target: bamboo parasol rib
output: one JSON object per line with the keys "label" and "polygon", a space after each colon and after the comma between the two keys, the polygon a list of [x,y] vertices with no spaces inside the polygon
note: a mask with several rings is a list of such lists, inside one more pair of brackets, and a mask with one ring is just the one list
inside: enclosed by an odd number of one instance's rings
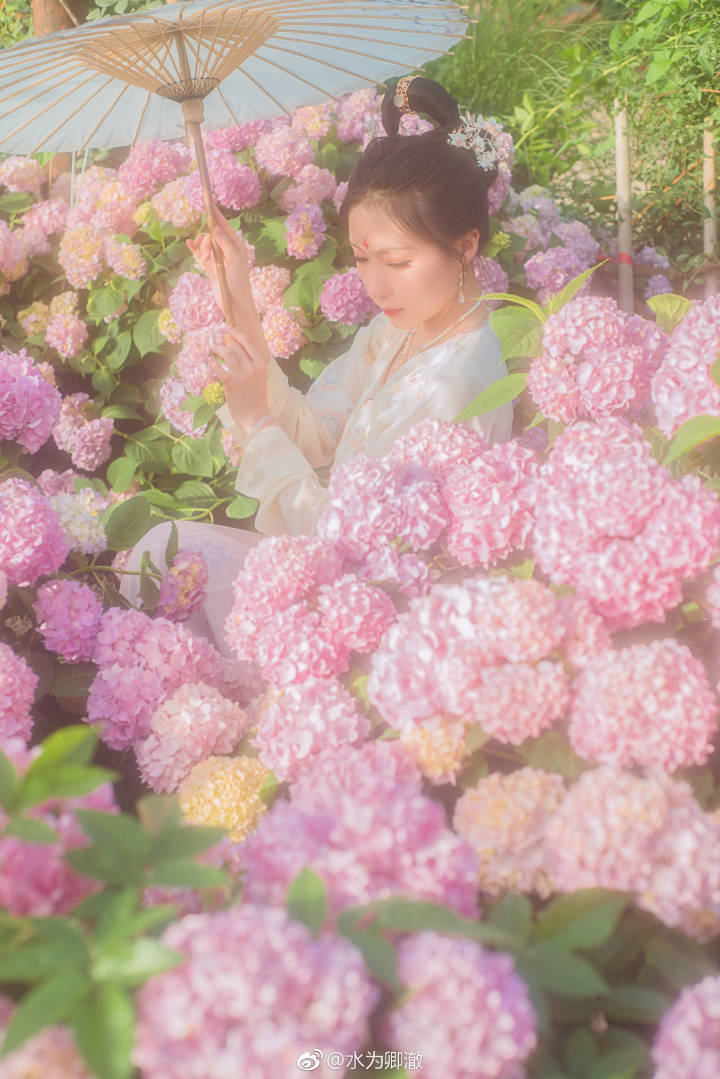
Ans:
{"label": "bamboo parasol rib", "polygon": [[[0,152],[31,153],[43,148],[58,150],[133,144],[139,139],[177,136],[177,122],[162,102],[180,104],[186,131],[194,146],[210,226],[216,219],[201,131],[207,98],[211,97],[213,122],[216,127],[286,113],[299,106],[334,99],[362,84],[373,87],[384,80],[387,70],[421,70],[424,61],[440,54],[465,35],[469,18],[452,0],[183,0],[137,14],[104,19],[26,42],[0,52]],[[226,319],[232,322],[232,305],[219,254],[215,249]]]}

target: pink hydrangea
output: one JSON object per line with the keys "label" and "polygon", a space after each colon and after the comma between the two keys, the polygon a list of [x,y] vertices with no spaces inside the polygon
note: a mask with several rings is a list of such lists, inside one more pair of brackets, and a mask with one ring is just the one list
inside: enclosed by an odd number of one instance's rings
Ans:
{"label": "pink hydrangea", "polygon": [[0,642],[0,748],[11,739],[20,738],[25,741],[30,737],[33,721],[30,711],[38,682],[38,677],[28,665],[24,658],[18,655],[6,644]]}
{"label": "pink hydrangea", "polygon": [[304,766],[318,753],[335,750],[344,745],[357,745],[366,739],[370,732],[370,722],[360,711],[355,699],[336,678],[320,679],[313,678],[297,685],[292,685],[270,692],[267,699],[259,701],[255,710],[257,729],[253,743],[263,764],[274,772],[278,779],[294,781]]}
{"label": "pink hydrangea", "polygon": [[181,550],[176,555],[171,565],[163,575],[160,582],[157,609],[158,613],[176,622],[186,621],[197,607],[204,602],[207,590],[208,572],[206,563],[201,551]]}
{"label": "pink hydrangea", "polygon": [[545,829],[550,816],[560,807],[565,795],[565,783],[560,775],[529,767],[506,774],[495,772],[481,779],[476,786],[465,790],[455,805],[453,823],[455,831],[469,841],[481,861],[478,881],[481,892],[497,899],[507,892],[535,893],[544,899],[551,895],[553,888],[547,874],[543,844]]}
{"label": "pink hydrangea", "polygon": [[566,632],[562,642],[563,653],[570,664],[581,670],[585,667],[601,653],[612,647],[612,640],[606,623],[593,609],[587,599],[577,595],[568,594],[559,597],[558,603],[566,622]]}
{"label": "pink hydrangea", "polygon": [[539,470],[533,545],[538,566],[555,584],[572,585],[607,622],[610,629],[629,628],[647,621],[663,621],[667,611],[682,601],[682,580],[693,577],[708,565],[720,542],[720,501],[695,475],[686,475],[678,481],[654,459],[639,427],[618,418],[607,418],[596,424],[579,422],[566,429],[555,441],[548,457]]}
{"label": "pink hydrangea", "polygon": [[0,186],[6,187],[9,192],[29,192],[39,199],[42,186],[48,182],[48,175],[44,165],[31,157],[11,156],[0,162]]}
{"label": "pink hydrangea", "polygon": [[88,338],[88,329],[86,323],[75,314],[56,314],[51,317],[45,329],[45,340],[47,344],[65,358],[73,358],[81,351]]}
{"label": "pink hydrangea", "polygon": [[666,355],[652,382],[652,398],[659,428],[666,437],[671,437],[680,425],[698,415],[720,416],[720,387],[709,372],[720,353],[720,295],[714,295],[703,302],[694,304],[671,335]]}
{"label": "pink hydrangea", "polygon": [[655,1069],[652,1079],[715,1079],[720,1072],[720,977],[708,975],[699,982],[685,987],[668,1011],[663,1016],[652,1045],[651,1055]]}
{"label": "pink hydrangea", "polygon": [[84,554],[98,554],[106,550],[107,545],[102,515],[110,504],[110,500],[89,486],[77,492],[72,487],[73,494],[62,492],[49,497],[50,506],[57,516],[66,544],[71,551],[78,551]]}
{"label": "pink hydrangea", "polygon": [[350,650],[339,640],[334,639],[321,613],[302,601],[272,615],[266,622],[259,627],[253,642],[254,648],[253,658],[264,678],[277,685],[286,685],[314,678],[326,678],[339,674],[348,668]]}
{"label": "pink hydrangea", "polygon": [[702,812],[689,785],[659,774],[653,777],[641,778],[607,764],[584,773],[569,790],[562,804],[552,816],[544,833],[547,870],[557,889],[566,893],[594,886],[632,893],[636,902],[670,926],[704,941],[720,932],[720,821],[717,814]]}
{"label": "pink hydrangea", "polygon": [[147,262],[142,252],[142,248],[136,244],[116,240],[108,236],[105,243],[104,255],[109,268],[116,274],[129,280],[139,281],[145,277],[148,269]]}
{"label": "pink hydrangea", "polygon": [[338,185],[332,198],[333,204],[337,212],[340,213],[341,208],[347,192],[348,185],[347,181],[341,181]]}
{"label": "pink hydrangea", "polygon": [[291,129],[299,131],[314,139],[322,138],[329,133],[331,122],[331,107],[329,102],[324,102],[318,105],[305,106],[294,110],[291,116]]}
{"label": "pink hydrangea", "polygon": [[223,321],[223,315],[215,301],[210,283],[207,278],[193,272],[186,272],[181,275],[169,297],[168,306],[177,325],[184,331],[190,331],[212,326]]}
{"label": "pink hydrangea", "polygon": [[324,240],[326,226],[321,209],[317,204],[304,204],[296,207],[288,216],[285,223],[285,228],[287,251],[290,256],[300,259],[308,259],[317,254]]}
{"label": "pink hydrangea", "polygon": [[58,253],[58,260],[70,284],[75,288],[86,288],[99,276],[104,267],[104,235],[90,224],[78,223],[67,229],[61,240]]}
{"label": "pink hydrangea", "polygon": [[57,516],[40,490],[23,479],[14,477],[0,483],[0,567],[7,576],[8,584],[33,585],[40,576],[57,572],[69,552]]}
{"label": "pink hydrangea", "polygon": [[138,200],[146,198],[154,192],[157,187],[177,178],[187,166],[189,158],[187,149],[181,141],[174,142],[153,140],[148,142],[133,145],[126,159],[118,167],[118,176],[124,187],[132,197]]}
{"label": "pink hydrangea", "polygon": [[[168,377],[160,387],[159,396],[162,413],[172,426],[182,433],[192,438],[202,438],[207,429],[207,423],[194,427],[194,416],[192,412],[182,407],[184,401],[187,397],[190,387],[186,387],[178,378]],[[194,387],[195,383],[190,384]]]}
{"label": "pink hydrangea", "polygon": [[578,418],[596,418],[617,414],[642,404],[648,395],[651,377],[659,361],[657,340],[648,336],[647,341],[611,298],[580,297],[574,299],[548,318],[544,330],[542,354],[533,360],[528,377],[528,387],[535,403],[548,417],[564,422],[571,422]]}
{"label": "pink hydrangea", "polygon": [[442,482],[458,467],[470,464],[472,460],[485,452],[487,444],[482,435],[468,425],[434,419],[425,419],[414,425],[394,442],[389,457],[403,464],[423,468]]}
{"label": "pink hydrangea", "polygon": [[289,187],[279,196],[278,202],[283,211],[288,213],[303,205],[319,203],[325,199],[332,199],[337,186],[336,181],[331,171],[313,164],[306,164],[298,172],[296,178],[297,182]]}
{"label": "pink hydrangea", "polygon": [[99,889],[101,883],[75,871],[63,857],[68,851],[87,846],[89,841],[76,819],[74,809],[85,808],[111,813],[116,809],[110,784],[104,784],[88,795],[58,802],[49,801],[31,809],[31,815],[55,831],[56,841],[39,843],[8,836],[0,837],[0,905],[16,917],[43,917],[66,914],[78,903]]}
{"label": "pink hydrangea", "polygon": [[350,324],[365,322],[369,316],[378,313],[377,305],[369,297],[356,268],[346,272],[333,275],[324,283],[320,297],[320,306],[322,313],[329,321]]}
{"label": "pink hydrangea", "polygon": [[335,122],[337,135],[340,140],[345,142],[362,140],[366,132],[368,125],[374,121],[380,122],[380,110],[379,106],[382,99],[372,88],[356,91],[340,99],[335,109],[336,118]]}
{"label": "pink hydrangea", "polygon": [[364,652],[372,651],[379,643],[385,632],[395,619],[396,609],[390,597],[381,589],[359,580],[352,574],[345,574],[331,583],[320,585],[317,594],[317,608],[323,619],[323,630],[337,646],[353,651]]}
{"label": "pink hydrangea", "polygon": [[488,189],[488,206],[490,215],[496,215],[505,201],[510,189],[515,150],[512,136],[504,130],[501,124],[495,119],[478,115],[476,119],[494,138],[498,152],[497,176]]}
{"label": "pink hydrangea", "polygon": [[54,235],[65,230],[69,206],[66,202],[59,200],[47,200],[35,203],[23,214],[22,223],[24,228],[37,230],[47,236]]}
{"label": "pink hydrangea", "polygon": [[185,628],[162,617],[151,619],[139,611],[112,609],[104,614],[96,641],[94,660],[100,668],[90,688],[87,705],[89,722],[100,726],[103,739],[114,749],[126,748],[149,734],[151,717],[161,703],[185,682],[217,682],[220,678],[220,657],[208,640],[194,637]]}
{"label": "pink hydrangea", "polygon": [[[529,258],[525,263],[524,268],[528,286],[537,291],[540,304],[546,304],[572,280],[588,267],[582,259],[574,250],[561,246],[556,246],[537,253]],[[587,280],[576,295],[582,296],[588,292],[591,285]]]}
{"label": "pink hydrangea", "polygon": [[432,584],[440,575],[440,571],[431,565],[421,557],[411,552],[399,554],[395,546],[387,546],[372,548],[364,554],[362,560],[354,565],[354,571],[359,579],[385,586],[408,597],[426,595]]}
{"label": "pink hydrangea", "polygon": [[254,171],[248,166],[240,163],[229,149],[215,148],[208,151],[207,158],[211,183],[214,196],[219,204],[235,211],[246,210],[256,205],[262,195],[260,182]]}
{"label": "pink hydrangea", "polygon": [[411,1057],[406,1070],[412,1076],[447,1074],[450,1059],[454,1074],[463,1079],[516,1079],[525,1073],[523,1065],[538,1043],[537,1018],[531,1003],[527,985],[516,972],[513,958],[508,954],[486,950],[476,941],[426,931],[408,935],[397,945],[398,978],[409,990],[407,997],[390,1011],[383,1024],[383,1032],[389,1044],[406,1052]]}
{"label": "pink hydrangea", "polygon": [[278,358],[290,358],[307,340],[303,333],[302,328],[289,312],[278,302],[267,309],[263,315],[262,320],[263,332],[272,355]]}
{"label": "pink hydrangea", "polygon": [[287,268],[271,264],[261,267],[253,267],[250,273],[250,281],[254,305],[257,311],[262,314],[275,307],[283,305],[284,293],[291,283],[291,274]]}
{"label": "pink hydrangea", "polygon": [[467,725],[478,722],[488,734],[515,744],[540,733],[563,715],[568,699],[568,682],[562,664],[545,658],[560,646],[566,632],[565,619],[554,594],[538,581],[497,577],[468,579],[460,585],[435,584],[428,595],[411,601],[387,632],[379,649],[372,655],[367,694],[384,719],[395,729],[411,731],[417,726],[434,729],[452,717]]}
{"label": "pink hydrangea", "polygon": [[[190,394],[201,395],[207,386],[216,379],[215,361],[217,357],[216,346],[222,344],[225,334],[225,324],[221,322],[185,332],[182,346],[176,358],[176,366],[179,379],[186,392],[186,396]],[[169,419],[181,430],[185,430],[185,426],[181,427],[168,415]],[[187,425],[187,418],[178,417]],[[178,405],[184,399],[179,396]],[[192,424],[192,415],[187,414]]]}
{"label": "pink hydrangea", "polygon": [[246,716],[239,706],[226,698],[214,687],[201,683],[184,683],[163,702],[152,715],[149,735],[135,744],[135,752],[142,780],[157,793],[172,793],[188,775],[195,764],[209,756],[230,754],[244,735],[247,727]]}
{"label": "pink hydrangea", "polygon": [[180,229],[190,228],[199,224],[204,210],[202,191],[199,174],[196,172],[188,176],[183,176],[168,182],[152,197],[151,204],[161,221],[165,221]]}
{"label": "pink hydrangea", "polygon": [[108,417],[87,418],[86,412],[90,399],[88,395],[80,392],[66,396],[63,400],[58,421],[53,429],[53,438],[58,448],[69,453],[74,466],[85,471],[94,471],[111,456],[111,439],[114,432],[114,425],[112,419]]}
{"label": "pink hydrangea", "polygon": [[[79,1053],[71,1030],[65,1026],[54,1026],[45,1028],[30,1038],[4,1058],[0,1065],[0,1079],[27,1079],[34,1076],[52,1076],[64,1079],[93,1079],[87,1069],[84,1059]],[[5,1025],[11,1014],[11,1009],[8,1009],[7,1021],[2,1014],[2,1002],[0,999],[0,1024]],[[4,1033],[0,1028],[0,1042]]]}
{"label": "pink hydrangea", "polygon": [[35,364],[29,353],[23,349],[16,353],[0,351],[0,438],[17,441],[28,453],[35,453],[46,443],[60,414],[61,396],[41,365]]}
{"label": "pink hydrangea", "polygon": [[40,587],[37,592],[34,608],[38,622],[38,629],[48,649],[58,654],[68,662],[91,660],[103,611],[102,604],[89,586],[72,580],[54,579]]}
{"label": "pink hydrangea", "polygon": [[318,522],[317,534],[339,545],[348,557],[360,559],[371,549],[381,547],[399,538],[416,550],[426,549],[437,539],[448,522],[448,512],[436,480],[391,458],[374,458],[358,453],[354,458],[333,470],[329,485],[329,502]]}
{"label": "pink hydrangea", "polygon": [[271,121],[266,119],[248,121],[238,126],[232,126],[216,130],[203,131],[203,139],[206,150],[225,149],[237,152],[247,147],[253,146],[259,137],[271,128]]}
{"label": "pink hydrangea", "polygon": [[534,521],[535,481],[538,460],[533,452],[516,441],[511,441],[492,448],[452,471],[443,484],[442,494],[451,514],[446,539],[447,550],[463,565],[488,567],[495,564],[513,551],[524,547],[529,538]]}
{"label": "pink hydrangea", "polygon": [[255,145],[255,157],[258,164],[273,176],[282,176],[295,177],[305,165],[312,163],[314,158],[314,150],[311,140],[303,133],[292,129],[291,125],[276,121],[271,130],[261,135]]}
{"label": "pink hydrangea", "polygon": [[[133,1059],[146,1079],[207,1079],[227,1071],[254,1079],[277,1079],[297,1072],[297,1059],[316,1046],[322,1052],[350,1053],[366,1044],[370,1016],[381,995],[370,979],[361,955],[349,942],[336,935],[313,936],[304,924],[291,919],[280,903],[272,909],[243,903],[225,911],[187,916],[166,929],[162,939],[165,946],[186,955],[184,964],[151,978],[139,993],[137,1036]],[[326,1077],[332,1074],[325,1065],[316,1074]]]}
{"label": "pink hydrangea", "polygon": [[449,829],[441,805],[420,792],[420,775],[403,747],[383,740],[356,747],[348,745],[317,755],[306,763],[293,784],[291,801],[276,801],[236,851],[237,868],[244,873],[244,896],[250,903],[265,904],[283,903],[291,881],[304,865],[323,877],[328,888],[330,917],[343,908],[400,893],[443,904],[467,917],[476,916],[477,859],[468,844]]}
{"label": "pink hydrangea", "polygon": [[667,772],[683,767],[706,763],[712,750],[712,742],[717,730],[718,703],[703,665],[680,641],[669,639],[631,645],[619,650],[602,653],[586,667],[573,684],[573,697],[568,734],[574,751],[587,760],[614,764],[624,767],[640,766]]}
{"label": "pink hydrangea", "polygon": [[28,265],[27,256],[19,238],[19,234],[14,232],[5,220],[0,220],[0,272],[5,279],[0,295],[5,294],[9,291],[9,283],[22,277],[26,271]]}
{"label": "pink hydrangea", "polygon": [[[507,293],[509,285],[509,276],[499,263],[490,257],[480,256],[473,259],[473,268],[476,279],[483,293]],[[496,308],[503,301],[487,301],[487,306],[491,309]]]}

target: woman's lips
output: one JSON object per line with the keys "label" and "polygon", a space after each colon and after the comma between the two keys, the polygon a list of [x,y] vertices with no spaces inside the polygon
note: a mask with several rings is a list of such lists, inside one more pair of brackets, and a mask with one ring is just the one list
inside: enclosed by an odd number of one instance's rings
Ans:
{"label": "woman's lips", "polygon": [[389,316],[393,316],[397,315],[401,313],[402,309],[383,309],[383,313]]}

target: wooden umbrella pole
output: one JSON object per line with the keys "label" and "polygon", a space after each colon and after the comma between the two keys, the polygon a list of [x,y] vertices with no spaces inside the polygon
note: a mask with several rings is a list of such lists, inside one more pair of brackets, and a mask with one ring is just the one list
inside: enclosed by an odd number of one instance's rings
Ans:
{"label": "wooden umbrella pole", "polygon": [[[718,249],[718,229],[716,191],[716,156],[713,132],[707,128],[704,132],[704,166],[703,170],[704,200],[706,215],[704,223],[704,253],[711,264],[716,262]],[[713,265],[708,273],[705,284],[705,299],[713,296],[718,290],[718,271]]]}
{"label": "wooden umbrella pole", "polygon": [[618,239],[619,307],[630,316],[634,313],[634,292],[633,269],[632,234],[631,184],[629,155],[628,118],[627,110],[621,103],[616,101],[615,107],[616,175]]}

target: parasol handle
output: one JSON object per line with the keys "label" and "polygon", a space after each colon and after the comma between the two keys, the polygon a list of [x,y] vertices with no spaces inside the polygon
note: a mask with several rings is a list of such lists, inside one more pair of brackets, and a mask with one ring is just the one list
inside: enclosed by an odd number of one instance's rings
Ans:
{"label": "parasol handle", "polygon": [[213,255],[221,294],[223,311],[226,323],[235,326],[235,321],[232,297],[229,290],[222,253],[212,235],[212,230],[217,224],[217,216],[212,197],[211,186],[204,146],[201,133],[200,123],[186,118],[186,128],[193,142],[200,176]]}

